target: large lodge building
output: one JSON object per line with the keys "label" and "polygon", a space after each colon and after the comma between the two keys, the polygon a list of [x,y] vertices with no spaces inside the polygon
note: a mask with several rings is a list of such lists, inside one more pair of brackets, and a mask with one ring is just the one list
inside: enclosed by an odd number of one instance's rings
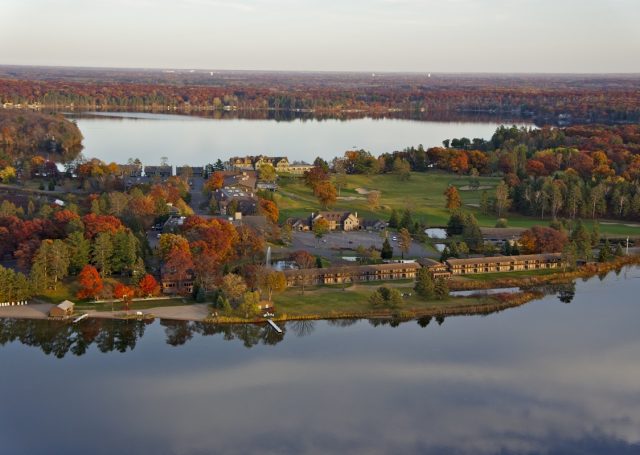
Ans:
{"label": "large lodge building", "polygon": [[560,253],[547,253],[545,254],[534,254],[514,256],[501,256],[478,258],[454,259],[449,259],[446,261],[449,271],[453,275],[458,275],[487,273],[531,270],[559,268],[562,264],[562,258]]}
{"label": "large lodge building", "polygon": [[423,267],[428,269],[433,277],[447,279],[454,275],[465,275],[487,273],[561,268],[562,264],[562,258],[560,253],[546,253],[515,256],[501,256],[459,259],[450,259],[443,263],[427,258],[414,262],[393,263],[353,266],[348,265],[324,268],[296,269],[284,271],[288,287],[299,285],[317,285],[377,281],[386,281],[408,279],[415,279],[418,270]]}
{"label": "large lodge building", "polygon": [[284,271],[288,287],[304,284],[309,285],[337,284],[358,282],[381,281],[408,279],[415,279],[417,271],[420,267],[419,263],[413,262],[408,263],[395,263],[368,265],[320,268],[302,269],[293,269]]}
{"label": "large lodge building", "polygon": [[[379,281],[387,281],[409,279],[414,280],[420,268],[427,268],[433,277],[447,279],[454,275],[468,275],[486,273],[535,270],[560,268],[562,264],[562,258],[560,253],[546,253],[515,256],[501,256],[459,259],[450,259],[443,263],[428,258],[422,259],[417,262],[402,262],[367,265],[348,265],[323,268],[293,269],[284,270],[287,287],[310,285],[324,285]],[[162,282],[163,294],[191,293],[193,282],[192,276],[181,282],[169,279],[163,273]]]}

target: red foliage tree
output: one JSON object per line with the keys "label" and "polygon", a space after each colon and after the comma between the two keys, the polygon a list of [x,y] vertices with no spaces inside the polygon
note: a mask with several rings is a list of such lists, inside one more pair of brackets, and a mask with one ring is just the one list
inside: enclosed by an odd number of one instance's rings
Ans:
{"label": "red foliage tree", "polygon": [[218,262],[223,262],[228,260],[233,257],[235,253],[234,249],[238,241],[238,234],[234,226],[225,220],[214,219],[208,220],[198,217],[188,217],[183,226],[184,234],[191,243],[191,249],[197,249],[203,253],[211,256]]}
{"label": "red foliage tree", "polygon": [[104,286],[103,282],[96,268],[90,265],[86,265],[79,274],[79,280],[80,288],[77,293],[77,297],[82,299],[91,298],[97,298]]}
{"label": "red foliage tree", "polygon": [[157,295],[159,290],[159,286],[155,278],[151,274],[146,274],[140,281],[138,284],[139,295],[147,297],[150,297],[154,295]]}
{"label": "red foliage tree", "polygon": [[98,233],[107,232],[114,234],[121,229],[123,229],[123,225],[119,219],[110,215],[96,215],[91,213],[84,216],[82,220],[85,226],[85,237],[91,239],[95,237]]}
{"label": "red foliage tree", "polygon": [[530,229],[522,233],[519,242],[523,250],[528,253],[546,253],[561,252],[568,241],[566,233],[552,228],[540,226],[535,226]]}
{"label": "red foliage tree", "polygon": [[134,295],[134,291],[132,288],[121,283],[117,283],[114,288],[114,297],[118,299],[126,300],[130,300],[133,296]]}

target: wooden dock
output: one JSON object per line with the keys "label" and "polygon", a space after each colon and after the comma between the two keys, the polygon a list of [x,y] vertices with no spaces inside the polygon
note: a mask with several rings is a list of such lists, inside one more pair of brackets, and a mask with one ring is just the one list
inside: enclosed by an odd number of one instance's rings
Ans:
{"label": "wooden dock", "polygon": [[267,319],[267,321],[271,326],[277,333],[282,334],[283,332],[281,328],[277,325],[270,319]]}
{"label": "wooden dock", "polygon": [[88,314],[84,313],[86,314],[83,314],[73,320],[73,323],[76,323],[88,317]]}

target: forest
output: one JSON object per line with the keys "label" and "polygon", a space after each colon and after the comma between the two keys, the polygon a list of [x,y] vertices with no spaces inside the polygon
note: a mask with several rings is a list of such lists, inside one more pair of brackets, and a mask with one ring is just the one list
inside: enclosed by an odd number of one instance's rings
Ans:
{"label": "forest", "polygon": [[531,119],[539,124],[626,123],[640,120],[640,79],[632,76],[580,76],[472,75],[429,74],[297,73],[222,71],[113,70],[0,67],[0,103],[11,106],[35,106],[60,109],[102,109],[202,111],[224,110],[295,112],[312,112],[319,115],[343,113],[425,115],[440,115],[451,112],[514,116]]}
{"label": "forest", "polygon": [[596,219],[603,218],[640,220],[640,125],[581,125],[562,128],[546,128],[535,129],[500,126],[490,140],[461,138],[443,140],[443,146],[426,149],[420,146],[381,155],[377,159],[363,150],[347,152],[343,161],[348,173],[400,173],[406,165],[406,171],[425,172],[433,168],[468,176],[470,187],[479,186],[477,175],[491,175],[504,177],[495,194],[484,194],[480,209],[485,213],[494,212],[499,216],[505,215],[509,210],[543,219],[567,218],[571,219],[582,218]]}
{"label": "forest", "polygon": [[35,156],[42,155],[53,161],[68,161],[76,158],[82,149],[82,134],[76,125],[60,115],[54,115],[24,110],[0,109],[0,167],[12,166],[16,161]]}

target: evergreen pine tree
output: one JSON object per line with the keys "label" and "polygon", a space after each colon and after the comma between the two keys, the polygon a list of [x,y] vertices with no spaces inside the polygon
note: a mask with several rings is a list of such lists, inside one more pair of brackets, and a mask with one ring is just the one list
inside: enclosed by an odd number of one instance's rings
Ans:
{"label": "evergreen pine tree", "polygon": [[90,242],[84,236],[82,232],[77,231],[70,234],[65,241],[68,247],[70,263],[69,267],[69,271],[72,275],[76,275],[81,271],[83,267],[89,263],[91,247]]}
{"label": "evergreen pine tree", "polygon": [[446,280],[442,278],[435,279],[434,293],[434,297],[439,300],[443,300],[448,298],[449,294],[449,288],[448,284]]}
{"label": "evergreen pine tree", "polygon": [[388,225],[390,228],[397,229],[399,224],[398,214],[396,209],[393,209],[391,213]]}
{"label": "evergreen pine tree", "polygon": [[405,209],[399,224],[399,228],[405,228],[409,230],[413,229],[413,222],[411,212],[409,209]]}
{"label": "evergreen pine tree", "polygon": [[426,299],[430,299],[434,297],[435,293],[435,283],[431,274],[428,269],[423,267],[418,272],[416,276],[416,280],[415,284],[414,289],[418,295]]}
{"label": "evergreen pine tree", "polygon": [[600,249],[598,257],[598,261],[601,262],[606,262],[610,260],[612,255],[611,249],[610,246],[608,239],[606,239],[603,246]]}
{"label": "evergreen pine tree", "polygon": [[385,238],[385,239],[382,246],[381,253],[381,258],[384,259],[391,259],[393,256],[393,249],[388,239]]}
{"label": "evergreen pine tree", "polygon": [[92,252],[92,260],[95,265],[100,271],[100,276],[103,278],[111,274],[112,268],[113,245],[111,233],[103,232],[97,235],[94,241]]}

